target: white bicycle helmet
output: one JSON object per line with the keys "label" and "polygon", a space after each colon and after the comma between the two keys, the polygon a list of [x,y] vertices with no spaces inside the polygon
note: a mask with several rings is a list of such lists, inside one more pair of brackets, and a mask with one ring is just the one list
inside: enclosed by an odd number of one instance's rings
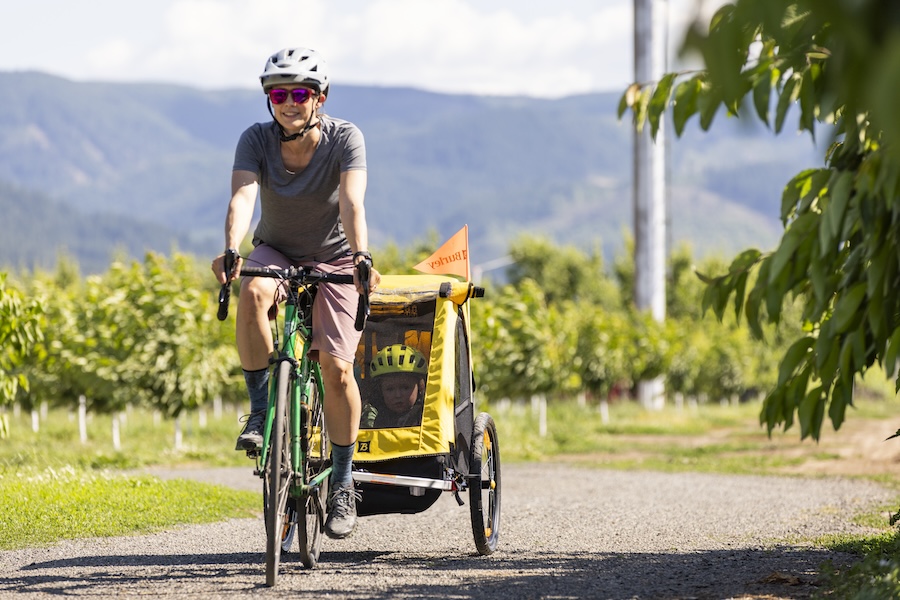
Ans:
{"label": "white bicycle helmet", "polygon": [[327,64],[321,56],[315,50],[300,47],[282,49],[268,58],[264,71],[260,78],[264,93],[274,86],[293,83],[308,86],[319,93],[327,94],[329,83]]}

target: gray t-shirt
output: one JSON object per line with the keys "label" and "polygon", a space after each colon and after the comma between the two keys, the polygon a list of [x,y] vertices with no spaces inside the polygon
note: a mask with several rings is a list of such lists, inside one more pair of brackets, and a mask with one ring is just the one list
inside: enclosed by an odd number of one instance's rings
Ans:
{"label": "gray t-shirt", "polygon": [[258,176],[260,184],[261,217],[254,234],[253,246],[265,243],[273,247],[293,261],[319,261],[328,262],[348,253],[350,249],[339,215],[338,188],[342,171],[367,168],[364,139],[360,130],[350,122],[321,115],[321,139],[307,168],[292,174],[286,169],[282,160],[278,128],[275,122],[253,124],[241,136],[237,144],[233,169],[255,172]]}

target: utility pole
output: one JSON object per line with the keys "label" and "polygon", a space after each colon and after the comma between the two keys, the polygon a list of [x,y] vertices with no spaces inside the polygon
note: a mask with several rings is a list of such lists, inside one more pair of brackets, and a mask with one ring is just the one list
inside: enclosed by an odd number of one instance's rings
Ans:
{"label": "utility pole", "polygon": [[[635,254],[635,302],[638,310],[649,311],[655,320],[661,322],[665,319],[666,225],[665,128],[661,123],[655,141],[651,138],[650,127],[645,125],[641,132],[634,132],[634,166],[633,171]],[[661,80],[667,68],[667,0],[634,0],[634,48],[635,82],[643,84]],[[664,403],[664,385],[661,377],[653,380],[638,382],[638,399],[645,408],[660,409]]]}

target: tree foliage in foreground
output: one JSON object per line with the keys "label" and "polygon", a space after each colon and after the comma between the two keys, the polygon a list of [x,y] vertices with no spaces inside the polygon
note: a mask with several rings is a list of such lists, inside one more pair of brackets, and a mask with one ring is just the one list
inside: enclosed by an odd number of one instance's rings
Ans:
{"label": "tree foliage in foreground", "polygon": [[694,115],[706,131],[720,110],[741,118],[757,118],[780,133],[789,110],[799,110],[799,128],[815,138],[827,130],[832,135],[824,166],[799,172],[785,187],[780,211],[785,233],[772,253],[749,249],[736,256],[724,274],[700,277],[708,284],[702,303],[721,319],[729,308],[761,338],[764,323],[779,324],[785,306],[796,298],[802,308],[804,331],[783,354],[776,383],[765,400],[760,420],[770,429],[799,422],[802,437],[818,438],[826,413],[836,429],[840,427],[853,400],[854,379],[878,363],[900,388],[897,366],[900,355],[900,196],[900,112],[895,108],[900,86],[900,4],[893,0],[738,0],[719,9],[707,29],[697,22],[688,32],[682,51],[699,53],[706,68],[700,72],[666,74],[660,81],[634,83],[622,96],[619,114],[631,109],[637,127],[649,126],[654,136],[667,112],[679,136]]}

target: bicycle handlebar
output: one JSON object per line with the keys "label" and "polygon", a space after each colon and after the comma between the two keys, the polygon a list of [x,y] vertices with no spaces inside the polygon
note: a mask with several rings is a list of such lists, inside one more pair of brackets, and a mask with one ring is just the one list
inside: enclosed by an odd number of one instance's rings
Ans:
{"label": "bicycle handlebar", "polygon": [[[264,267],[257,267],[243,266],[240,271],[240,276],[255,276],[297,281],[300,285],[325,282],[351,284],[355,281],[352,275],[328,273],[316,271],[311,267],[289,267],[284,269]],[[361,285],[364,291],[360,296],[355,326],[357,331],[362,331],[370,312],[369,295],[369,278],[371,265],[367,260],[363,260],[357,265]],[[222,285],[219,295],[218,319],[222,321],[227,317],[230,298],[231,282]],[[225,271],[230,274],[233,270],[236,262],[237,254],[226,252],[225,257]]]}

